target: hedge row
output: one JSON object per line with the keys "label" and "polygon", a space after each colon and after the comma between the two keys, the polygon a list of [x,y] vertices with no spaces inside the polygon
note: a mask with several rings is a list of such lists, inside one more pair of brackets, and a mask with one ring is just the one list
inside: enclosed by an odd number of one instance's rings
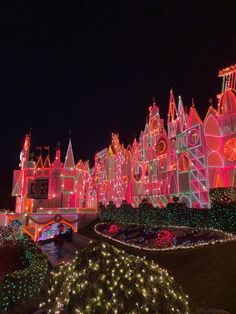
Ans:
{"label": "hedge row", "polygon": [[133,208],[129,205],[123,203],[124,206],[117,208],[111,202],[106,208],[104,207],[100,209],[100,220],[106,222],[130,223],[152,225],[165,225],[167,226],[174,225],[204,228],[212,228],[232,232],[236,231],[236,204],[214,204],[211,209],[201,209],[187,208],[184,204],[178,203],[169,203],[166,208],[153,208],[152,204],[144,203],[146,204],[141,203],[139,208]]}
{"label": "hedge row", "polygon": [[34,297],[38,297],[40,293],[44,283],[46,274],[48,270],[49,265],[46,257],[28,236],[24,235],[24,237],[19,241],[18,245],[22,247],[24,254],[24,263],[28,266],[21,270],[16,271],[5,276],[4,280],[0,286],[0,310],[6,311],[11,308],[16,304],[21,304],[29,300]]}

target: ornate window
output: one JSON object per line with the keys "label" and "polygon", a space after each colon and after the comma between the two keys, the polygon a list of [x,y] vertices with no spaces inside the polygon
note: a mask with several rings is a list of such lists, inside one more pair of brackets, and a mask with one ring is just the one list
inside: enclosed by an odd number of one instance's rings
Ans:
{"label": "ornate window", "polygon": [[224,145],[224,154],[226,159],[230,161],[235,161],[236,159],[236,138],[232,138],[228,140],[227,141]]}

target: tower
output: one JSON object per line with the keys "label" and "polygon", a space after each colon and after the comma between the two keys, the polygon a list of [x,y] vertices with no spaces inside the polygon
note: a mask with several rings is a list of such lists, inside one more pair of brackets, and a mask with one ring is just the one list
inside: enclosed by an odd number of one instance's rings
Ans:
{"label": "tower", "polygon": [[219,128],[221,138],[218,151],[220,152],[221,162],[221,173],[217,174],[221,181],[223,185],[229,187],[234,185],[234,172],[236,165],[236,89],[236,64],[219,71],[219,77],[222,77],[222,90],[221,94],[217,96],[218,100],[218,112],[217,121]]}
{"label": "tower", "polygon": [[62,206],[65,207],[75,207],[75,187],[76,181],[75,179],[76,175],[76,171],[73,152],[71,141],[69,138],[69,142],[65,159],[63,171],[62,182]]}
{"label": "tower", "polygon": [[167,122],[168,128],[168,136],[169,138],[173,138],[176,136],[177,120],[178,115],[175,101],[173,93],[173,91],[171,88],[170,95],[169,105],[168,116]]}
{"label": "tower", "polygon": [[178,109],[177,126],[177,134],[183,132],[187,127],[187,113],[185,111],[183,103],[182,98],[183,97],[179,96],[178,105]]}
{"label": "tower", "polygon": [[62,186],[61,188],[62,182],[62,172],[63,164],[61,161],[61,154],[60,145],[58,144],[57,146],[54,160],[51,165],[50,191],[51,203],[51,207],[55,208],[57,207],[61,207],[61,202]]}
{"label": "tower", "polygon": [[32,171],[27,171],[27,167],[28,168],[34,168],[34,162],[30,162],[29,160],[30,148],[30,142],[31,136],[30,134],[26,134],[25,139],[22,150],[20,156],[20,165],[19,163],[20,170],[14,170],[13,185],[12,192],[12,196],[16,196],[16,213],[20,213],[24,212],[25,208],[28,209],[27,198],[27,188],[28,180],[27,176],[30,174],[33,175],[32,169],[30,170]]}
{"label": "tower", "polygon": [[236,88],[236,64],[229,67],[223,69],[219,71],[218,77],[222,77],[222,89],[221,93],[223,93],[226,89],[230,88],[235,90]]}
{"label": "tower", "polygon": [[197,112],[193,101],[188,118],[187,140],[187,144],[189,156],[189,171],[190,171],[189,175],[190,181],[191,199],[192,207],[197,208],[207,208],[210,206],[208,177],[207,166],[206,150],[204,138],[204,130],[203,123]]}
{"label": "tower", "polygon": [[21,159],[20,167],[23,171],[24,168],[25,170],[26,164],[29,160],[30,143],[30,134],[26,134],[26,135],[22,151],[20,155],[20,161]]}

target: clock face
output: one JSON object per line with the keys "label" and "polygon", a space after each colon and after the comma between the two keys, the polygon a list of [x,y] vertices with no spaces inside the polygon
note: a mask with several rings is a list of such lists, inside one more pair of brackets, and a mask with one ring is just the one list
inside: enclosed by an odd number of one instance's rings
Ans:
{"label": "clock face", "polygon": [[230,161],[235,161],[236,159],[236,138],[232,138],[228,140],[227,141],[224,145],[224,154],[226,159]]}
{"label": "clock face", "polygon": [[140,181],[142,177],[142,167],[140,165],[136,164],[133,168],[133,176],[136,181]]}
{"label": "clock face", "polygon": [[68,179],[65,179],[64,183],[64,187],[65,191],[69,191],[73,190],[74,186],[74,182],[73,179],[66,178]]}
{"label": "clock face", "polygon": [[200,139],[200,137],[199,130],[197,129],[193,129],[189,131],[188,136],[188,143],[190,146],[194,146],[198,144]]}
{"label": "clock face", "polygon": [[158,156],[166,153],[167,151],[167,142],[165,138],[162,138],[158,140],[156,147],[156,152]]}

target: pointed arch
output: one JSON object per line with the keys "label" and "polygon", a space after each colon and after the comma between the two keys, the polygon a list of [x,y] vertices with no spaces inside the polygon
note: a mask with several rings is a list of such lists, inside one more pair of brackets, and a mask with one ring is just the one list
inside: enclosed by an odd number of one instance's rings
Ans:
{"label": "pointed arch", "polygon": [[208,167],[223,167],[223,162],[221,154],[219,152],[213,151],[215,152],[211,152],[208,156],[207,161]]}

